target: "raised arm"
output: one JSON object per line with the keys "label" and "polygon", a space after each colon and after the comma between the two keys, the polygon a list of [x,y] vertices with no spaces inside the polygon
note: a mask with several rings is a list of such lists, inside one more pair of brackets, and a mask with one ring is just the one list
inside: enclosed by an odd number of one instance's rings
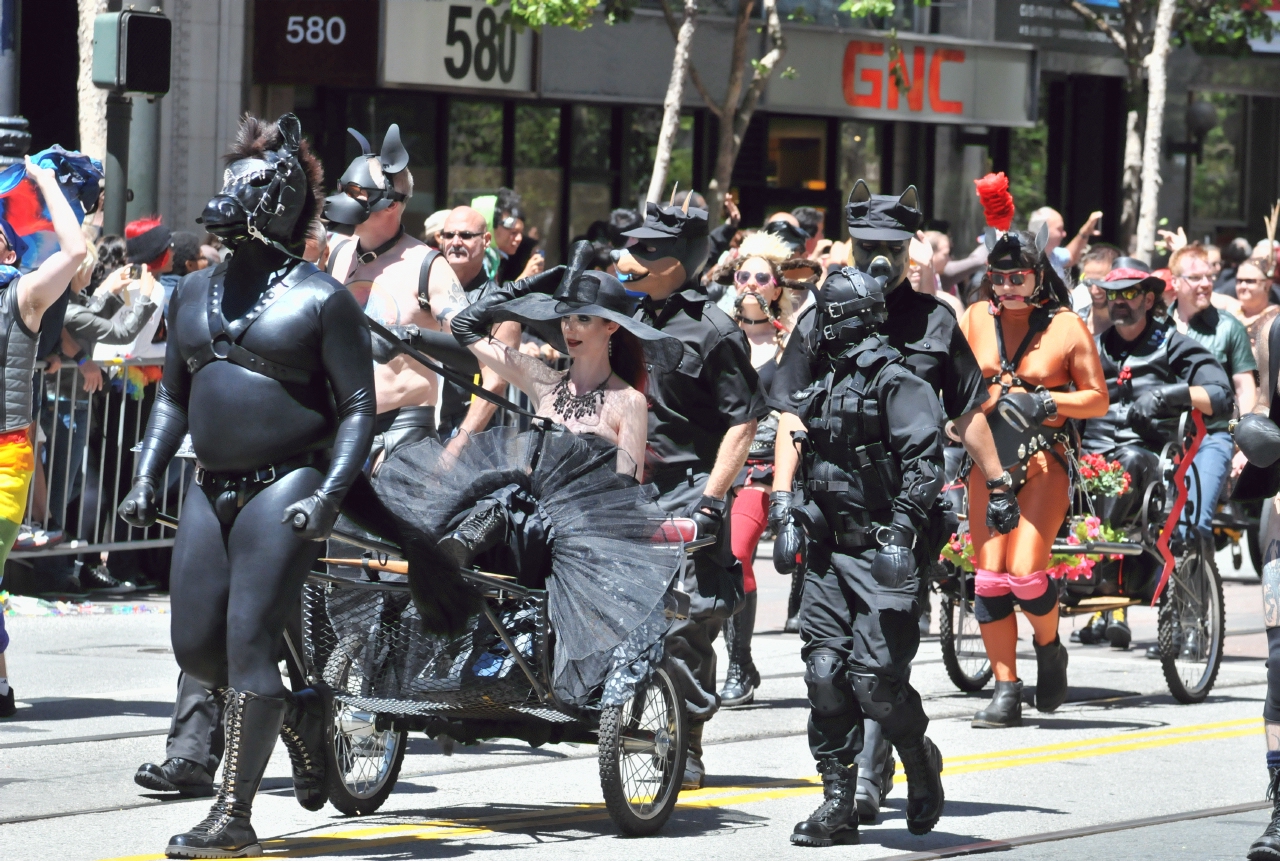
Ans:
{"label": "raised arm", "polygon": [[536,404],[546,386],[554,385],[559,379],[559,375],[537,359],[524,355],[517,349],[495,339],[489,333],[496,309],[512,297],[506,288],[487,293],[454,316],[452,332],[458,342],[472,351],[482,363],[529,396]]}
{"label": "raised arm", "polygon": [[86,254],[86,244],[79,222],[58,185],[54,171],[40,166],[26,156],[25,163],[28,177],[35,182],[50,214],[52,224],[60,247],[35,270],[22,276],[18,283],[18,300],[22,321],[30,332],[38,331],[44,312],[58,300],[66,289]]}
{"label": "raised arm", "polygon": [[[456,454],[465,442],[465,438],[486,428],[497,410],[497,405],[479,397],[473,397],[466,413],[458,429],[458,435],[447,446]],[[499,324],[493,328],[492,337],[495,342],[518,351],[521,335],[521,325],[513,321],[508,321]],[[505,395],[507,382],[493,367],[486,365],[481,369],[481,386],[486,390],[498,395]]]}
{"label": "raised arm", "polygon": [[466,295],[457,276],[443,255],[439,255],[432,263],[428,277],[428,298],[431,312],[444,330],[449,332],[454,315],[467,307]]}

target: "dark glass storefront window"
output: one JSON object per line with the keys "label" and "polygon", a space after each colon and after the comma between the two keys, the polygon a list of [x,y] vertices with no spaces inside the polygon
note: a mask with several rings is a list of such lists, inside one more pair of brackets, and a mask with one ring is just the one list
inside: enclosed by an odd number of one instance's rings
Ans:
{"label": "dark glass storefront window", "polygon": [[503,183],[504,173],[502,164],[503,146],[503,105],[499,102],[453,100],[449,102],[448,207],[454,207],[469,204],[475,197],[496,193]]}
{"label": "dark glass storefront window", "polygon": [[771,117],[769,121],[767,184],[775,188],[821,191],[826,189],[826,144],[827,120]]}
{"label": "dark glass storefront window", "polygon": [[873,193],[881,193],[881,159],[878,124],[859,121],[841,121],[840,126],[839,182],[843,197],[847,196],[858,179],[864,179]]}
{"label": "dark glass storefront window", "polygon": [[1242,221],[1244,200],[1243,186],[1247,133],[1247,107],[1248,97],[1229,93],[1201,93],[1199,99],[1213,105],[1217,110],[1218,124],[1205,135],[1202,157],[1196,160],[1193,177],[1192,221],[1202,223],[1224,224]]}
{"label": "dark glass storefront window", "polygon": [[560,235],[562,171],[560,167],[560,109],[556,106],[540,106],[520,105],[515,108],[515,139],[514,188],[522,197],[526,212],[526,231],[540,238],[549,266],[561,261]]}
{"label": "dark glass storefront window", "polygon": [[613,109],[607,107],[583,105],[575,105],[572,109],[572,175],[569,193],[569,236],[573,238],[584,236],[595,221],[607,221],[612,208],[614,166],[610,159]]}
{"label": "dark glass storefront window", "polygon": [[[662,118],[662,108],[655,106],[629,109],[626,113],[626,127],[624,131],[624,173],[622,197],[631,207],[644,198],[648,190]],[[668,194],[673,184],[678,182],[681,189],[688,189],[692,186],[694,116],[682,115],[670,162],[664,196]]]}
{"label": "dark glass storefront window", "polygon": [[[387,128],[393,123],[398,124],[402,140],[410,156],[409,169],[414,179],[414,193],[407,203],[403,222],[407,232],[420,235],[423,222],[436,208],[435,96],[428,93],[383,93],[356,93],[348,95],[346,115],[348,124],[366,137],[375,152],[380,150]],[[343,132],[345,156],[337,173],[326,177],[326,182],[332,187],[351,160],[360,154],[360,146],[352,136]]]}

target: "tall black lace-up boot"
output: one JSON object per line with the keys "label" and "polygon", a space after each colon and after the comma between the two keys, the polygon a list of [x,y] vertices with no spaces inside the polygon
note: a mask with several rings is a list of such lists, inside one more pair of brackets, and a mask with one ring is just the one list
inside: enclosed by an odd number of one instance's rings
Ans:
{"label": "tall black lace-up boot", "polygon": [[787,617],[784,626],[784,633],[799,633],[799,614],[805,575],[803,569],[799,569],[791,574],[792,579],[791,588],[788,599]]}
{"label": "tall black lace-up boot", "polygon": [[250,821],[252,803],[280,731],[286,708],[285,700],[258,696],[252,693],[227,690],[225,711],[226,735],[222,782],[209,813],[204,820],[187,832],[171,838],[165,852],[168,858],[234,858],[260,855],[262,850]]}
{"label": "tall black lace-up boot", "polygon": [[824,801],[805,821],[796,824],[790,839],[792,844],[801,846],[824,847],[833,845],[837,841],[846,843],[857,842],[859,823],[855,800],[858,769],[857,764],[846,767],[835,758],[820,760],[816,766],[823,777]]}
{"label": "tall black lace-up boot", "polygon": [[857,770],[856,805],[859,817],[862,822],[872,823],[876,821],[882,802],[892,788],[896,768],[891,745],[884,737],[882,728],[878,722],[864,719],[864,747],[855,759]]}
{"label": "tall black lace-up boot", "polygon": [[760,675],[751,658],[751,643],[756,616],[758,593],[754,591],[746,595],[744,607],[726,623],[725,636],[729,662],[725,685],[720,694],[722,706],[729,708],[750,704],[754,698],[755,689],[760,685]]}
{"label": "tall black lace-up boot", "polygon": [[439,542],[439,548],[454,558],[460,568],[467,568],[478,555],[494,547],[505,537],[508,521],[506,512],[502,505],[495,500],[477,506],[457,527]]}
{"label": "tall black lace-up boot", "polygon": [[1269,775],[1269,783],[1266,797],[1273,802],[1272,818],[1261,836],[1250,846],[1247,858],[1251,861],[1280,861],[1280,767],[1268,767]]}
{"label": "tall black lace-up boot", "polygon": [[915,835],[923,835],[931,831],[941,817],[946,802],[940,775],[943,768],[942,755],[934,743],[923,735],[917,742],[897,745],[897,751],[902,761],[908,784],[908,803],[906,815],[909,832]]}
{"label": "tall black lace-up boot", "polygon": [[325,693],[314,688],[308,688],[296,693],[286,701],[286,708],[280,735],[289,753],[292,767],[295,797],[303,808],[312,811],[319,811],[327,801],[326,760],[324,749],[328,714]]}

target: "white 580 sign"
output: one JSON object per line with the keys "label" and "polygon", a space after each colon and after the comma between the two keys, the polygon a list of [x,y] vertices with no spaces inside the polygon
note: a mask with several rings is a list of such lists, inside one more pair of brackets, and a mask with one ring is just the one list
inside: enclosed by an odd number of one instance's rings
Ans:
{"label": "white 580 sign", "polygon": [[527,30],[518,34],[509,26],[502,23],[502,11],[480,0],[386,0],[383,39],[384,50],[383,83],[393,85],[437,85],[526,92],[532,88],[531,68],[533,48],[532,34]]}

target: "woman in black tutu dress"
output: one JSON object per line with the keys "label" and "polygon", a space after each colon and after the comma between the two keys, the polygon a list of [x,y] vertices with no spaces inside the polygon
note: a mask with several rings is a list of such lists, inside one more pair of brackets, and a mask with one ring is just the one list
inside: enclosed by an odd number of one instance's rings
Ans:
{"label": "woman in black tutu dress", "polygon": [[[432,439],[401,449],[381,467],[376,483],[377,493],[406,531],[435,541],[461,565],[516,576],[525,585],[548,590],[548,614],[556,637],[552,683],[560,699],[574,705],[617,705],[626,700],[662,655],[666,597],[683,555],[680,544],[663,539],[666,516],[640,481],[647,433],[646,364],[672,369],[681,359],[680,342],[630,318],[634,302],[612,275],[570,268],[554,295],[534,294],[518,297],[496,290],[453,319],[453,333],[485,363],[527,394],[547,426],[524,432],[500,427],[471,436],[456,458]],[[485,336],[493,321],[517,320],[570,357],[570,369],[563,373]]]}

